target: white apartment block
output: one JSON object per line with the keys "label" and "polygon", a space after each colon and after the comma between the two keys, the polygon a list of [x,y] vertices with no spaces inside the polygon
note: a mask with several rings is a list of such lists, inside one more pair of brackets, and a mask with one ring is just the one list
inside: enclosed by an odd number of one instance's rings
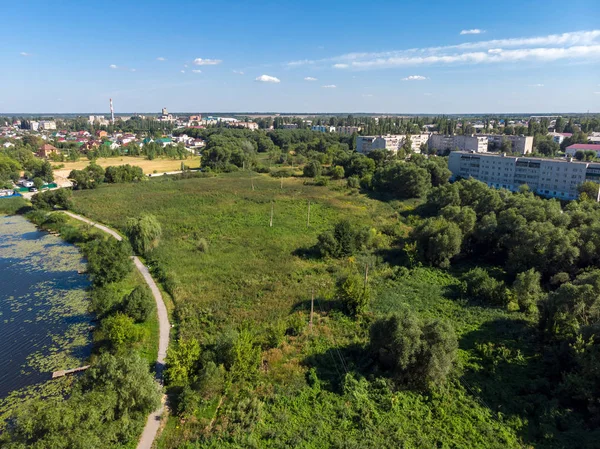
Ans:
{"label": "white apartment block", "polygon": [[[387,135],[383,136],[357,136],[356,141],[356,150],[361,153],[365,154],[376,149],[383,149],[396,152],[404,145],[407,136],[403,135]],[[429,134],[415,134],[409,136],[411,140],[411,148],[413,152],[420,153],[420,148],[422,144],[427,144],[431,135]]]}
{"label": "white apartment block", "polygon": [[432,134],[428,142],[429,148],[435,149],[439,152],[456,150],[463,151],[487,152],[488,146],[488,138],[486,137],[469,135],[450,135]]}
{"label": "white apartment block", "polygon": [[43,120],[39,122],[39,129],[46,130],[56,130],[56,123],[53,121],[52,121]]}
{"label": "white apartment block", "polygon": [[501,154],[485,154],[459,151],[450,153],[448,166],[452,173],[452,179],[471,177],[486,183],[489,187],[500,188],[505,188],[512,191],[517,191],[519,187],[524,184],[528,185],[531,191],[544,196],[568,200],[576,199],[578,196],[577,187],[585,181],[591,181],[600,183],[600,163],[575,162],[571,160],[505,156]]}

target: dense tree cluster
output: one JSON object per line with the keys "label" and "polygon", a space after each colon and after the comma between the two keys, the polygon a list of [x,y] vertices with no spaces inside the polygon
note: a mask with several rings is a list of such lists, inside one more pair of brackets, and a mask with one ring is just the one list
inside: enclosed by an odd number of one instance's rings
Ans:
{"label": "dense tree cluster", "polygon": [[127,243],[110,237],[105,239],[96,239],[91,241],[84,246],[84,251],[88,263],[87,268],[92,280],[95,285],[101,286],[120,281],[131,272],[133,265],[130,258],[131,249]]}
{"label": "dense tree cluster", "polygon": [[128,218],[126,225],[126,233],[135,252],[142,255],[146,254],[157,246],[162,232],[162,227],[154,215],[146,214],[136,218]]}
{"label": "dense tree cluster", "polygon": [[37,193],[32,197],[31,202],[34,209],[48,210],[57,207],[63,209],[68,209],[72,207],[72,202],[71,198],[72,194],[70,190],[66,189],[59,189],[55,190],[49,190]]}
{"label": "dense tree cluster", "polygon": [[79,190],[96,188],[104,182],[111,183],[117,183],[138,182],[144,180],[145,178],[142,168],[137,166],[132,166],[128,164],[117,166],[110,166],[105,169],[92,161],[86,168],[79,170],[72,170],[68,176],[74,183],[74,189]]}

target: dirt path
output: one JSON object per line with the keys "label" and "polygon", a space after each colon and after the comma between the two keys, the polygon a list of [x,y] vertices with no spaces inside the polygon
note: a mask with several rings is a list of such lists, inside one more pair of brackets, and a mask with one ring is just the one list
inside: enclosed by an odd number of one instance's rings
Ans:
{"label": "dirt path", "polygon": [[[137,256],[132,256],[135,265],[138,270],[151,290],[156,303],[159,322],[159,343],[155,374],[157,382],[162,386],[163,384],[163,372],[165,365],[165,360],[169,342],[170,325],[167,310],[161,294],[148,269]],[[163,396],[160,407],[149,415],[136,449],[149,449],[151,448],[160,426],[161,418],[164,408],[165,396]],[[73,218],[89,224],[111,235],[120,241],[124,238],[114,230],[106,226],[94,222],[82,216],[66,211],[64,213]]]}

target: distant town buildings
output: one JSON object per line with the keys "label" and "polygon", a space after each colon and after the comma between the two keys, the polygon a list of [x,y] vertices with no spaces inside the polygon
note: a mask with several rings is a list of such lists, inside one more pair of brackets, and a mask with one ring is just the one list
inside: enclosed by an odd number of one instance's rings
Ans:
{"label": "distant town buildings", "polygon": [[311,130],[314,131],[327,133],[330,132],[335,132],[335,127],[331,126],[321,125],[316,125],[311,127]]}
{"label": "distant town buildings", "polygon": [[55,121],[43,120],[41,121],[40,121],[38,126],[40,130],[55,130],[57,129]]}
{"label": "distant town buildings", "polygon": [[61,153],[59,149],[58,149],[52,145],[48,144],[45,144],[41,146],[36,154],[39,157],[43,158],[47,158],[53,155]]}
{"label": "distant town buildings", "polygon": [[430,134],[413,134],[408,136],[404,135],[367,136],[357,136],[356,141],[356,149],[358,152],[366,154],[373,150],[379,149],[383,149],[396,152],[403,146],[406,141],[407,137],[409,137],[411,141],[411,150],[416,153],[420,153],[422,144],[427,144],[430,138]]}
{"label": "distant town buildings", "polygon": [[526,184],[532,191],[544,196],[570,200],[578,197],[577,187],[585,181],[600,182],[600,163],[575,162],[571,160],[508,156],[497,154],[456,151],[449,154],[449,168],[452,173],[452,179],[471,177],[486,183],[490,187],[503,188],[513,191],[517,191],[521,185]]}
{"label": "distant town buildings", "polygon": [[293,124],[282,124],[281,127],[283,129],[297,129],[298,127],[299,126],[295,123],[291,123]]}
{"label": "distant town buildings", "polygon": [[257,123],[251,122],[244,122],[238,121],[240,122],[234,122],[229,125],[231,127],[241,128],[245,128],[251,130],[257,130],[259,127]]}
{"label": "distant town buildings", "polygon": [[158,121],[165,122],[172,122],[176,120],[173,116],[172,114],[168,113],[168,112],[167,108],[162,108],[161,114],[157,119]]}
{"label": "distant town buildings", "polygon": [[361,128],[356,126],[340,126],[336,127],[336,132],[342,135],[351,135],[359,132]]}
{"label": "distant town buildings", "polygon": [[600,157],[600,144],[575,144],[568,146],[565,150],[565,155],[572,157],[578,152],[589,152],[587,151],[595,152],[595,157]]}
{"label": "distant town buildings", "polygon": [[107,126],[111,123],[103,116],[97,116],[91,115],[89,116],[88,117],[88,122],[90,125],[99,126]]}

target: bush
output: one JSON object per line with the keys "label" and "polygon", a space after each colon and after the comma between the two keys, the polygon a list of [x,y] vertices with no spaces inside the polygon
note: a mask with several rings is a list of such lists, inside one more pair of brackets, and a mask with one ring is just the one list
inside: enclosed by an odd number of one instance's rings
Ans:
{"label": "bush", "polygon": [[281,168],[277,169],[274,169],[270,171],[270,176],[277,178],[284,178],[293,176],[294,173],[293,170],[286,168]]}
{"label": "bush", "polygon": [[107,342],[110,347],[115,350],[121,350],[135,342],[139,341],[140,337],[140,333],[132,318],[124,314],[117,312],[117,313],[106,318],[101,323],[98,338]]}
{"label": "bush", "polygon": [[133,290],[130,294],[126,296],[123,302],[123,312],[133,319],[137,322],[144,322],[148,320],[155,311],[156,304],[152,295],[148,288],[144,285],[140,285]]}
{"label": "bush", "polygon": [[466,293],[473,299],[477,299],[491,305],[502,306],[507,304],[509,300],[509,293],[504,283],[495,279],[483,268],[478,267],[468,271],[463,277],[463,280],[466,284]]}
{"label": "bush", "polygon": [[62,188],[59,189],[36,193],[32,198],[31,202],[34,209],[52,209],[56,207],[64,209],[69,209],[72,207],[71,194],[71,190]]}
{"label": "bush", "polygon": [[109,183],[123,183],[136,181],[140,181],[145,178],[142,168],[137,166],[133,166],[126,164],[127,165],[115,166],[110,166],[106,168],[105,173],[105,181]]}
{"label": "bush", "polygon": [[304,314],[297,312],[288,317],[287,322],[287,326],[286,333],[287,335],[296,336],[300,335],[304,329],[306,325],[306,320]]}
{"label": "bush", "polygon": [[169,349],[167,355],[167,368],[165,374],[165,378],[170,385],[184,385],[192,381],[194,376],[197,371],[201,352],[199,342],[194,339],[184,341],[180,340],[176,345],[172,345]]}
{"label": "bush", "polygon": [[198,241],[197,247],[198,251],[203,252],[203,253],[208,252],[209,246],[208,241],[204,238],[200,238]]}
{"label": "bush", "polygon": [[133,265],[130,256],[130,249],[126,242],[120,242],[112,238],[94,240],[85,245],[84,252],[87,258],[87,268],[93,283],[101,286],[113,282],[117,282],[125,278],[131,272]]}
{"label": "bush", "polygon": [[452,369],[457,353],[458,343],[456,335],[453,329],[448,323],[440,321],[422,322],[411,311],[404,310],[399,313],[380,319],[373,323],[370,330],[370,352],[382,369],[389,371],[397,384],[419,389],[425,389],[431,386],[443,383]]}
{"label": "bush", "polygon": [[460,253],[463,237],[460,228],[454,223],[449,222],[443,218],[439,217],[425,220],[411,232],[411,236],[417,242],[419,254],[421,258],[433,265],[445,268],[449,266],[451,258]]}
{"label": "bush", "polygon": [[332,179],[340,179],[344,178],[345,172],[344,173],[344,168],[341,166],[334,166],[331,170],[331,175]]}
{"label": "bush", "polygon": [[162,227],[154,215],[145,214],[137,218],[129,218],[126,223],[126,234],[128,237],[134,250],[139,254],[144,255],[146,254],[157,246],[162,232]]}
{"label": "bush", "polygon": [[348,220],[342,220],[336,224],[333,231],[325,232],[318,236],[318,242],[317,247],[322,257],[328,256],[337,258],[351,256],[356,252],[364,248],[368,240],[368,230],[353,226]]}
{"label": "bush", "polygon": [[347,183],[347,184],[349,188],[356,188],[356,189],[360,187],[360,179],[356,176],[352,176],[348,178]]}
{"label": "bush", "polygon": [[316,160],[312,160],[304,166],[303,170],[303,174],[305,177],[309,177],[314,178],[320,176],[322,171],[322,167],[320,162]]}
{"label": "bush", "polygon": [[326,186],[329,184],[329,180],[325,177],[319,176],[314,178],[314,182],[315,186]]}
{"label": "bush", "polygon": [[123,299],[116,289],[111,285],[105,285],[107,286],[92,288],[90,308],[98,317],[102,318],[115,312],[116,312],[121,305]]}
{"label": "bush", "polygon": [[368,285],[366,285],[363,278],[357,274],[351,274],[341,278],[337,281],[336,292],[337,298],[343,303],[346,310],[351,316],[358,316],[365,312],[370,301],[370,291]]}

